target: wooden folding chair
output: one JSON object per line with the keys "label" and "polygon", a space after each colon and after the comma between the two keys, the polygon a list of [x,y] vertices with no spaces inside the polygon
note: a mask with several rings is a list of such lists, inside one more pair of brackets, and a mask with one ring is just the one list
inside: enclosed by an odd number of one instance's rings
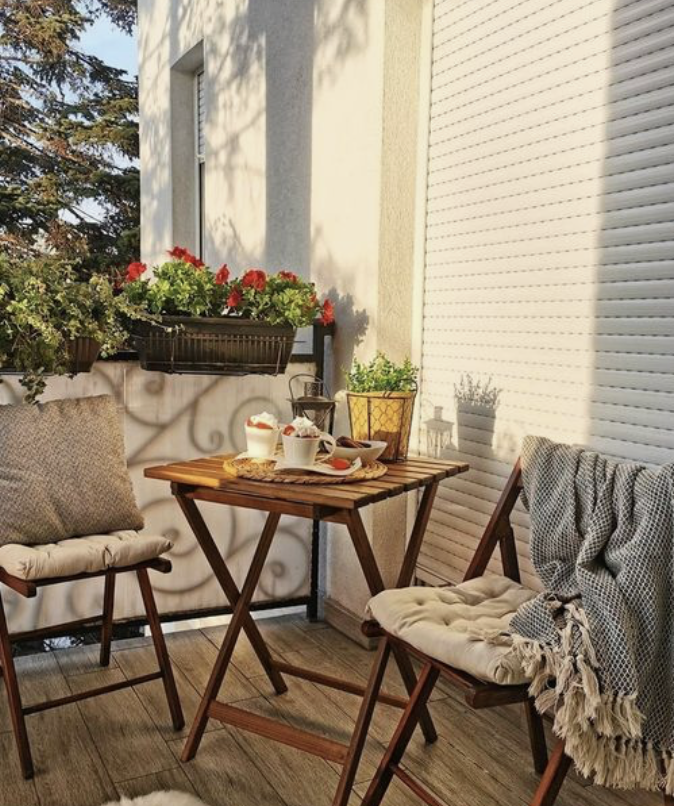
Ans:
{"label": "wooden folding chair", "polygon": [[[174,728],[179,731],[184,725],[183,714],[147,570],[154,570],[165,574],[171,571],[170,560],[159,557],[151,560],[124,567],[112,567],[102,571],[65,577],[25,580],[10,574],[0,567],[0,581],[24,597],[35,597],[39,588],[65,582],[98,577],[105,577],[103,612],[99,617],[78,620],[21,633],[9,634],[1,594],[0,599],[0,676],[4,677],[13,729],[24,779],[33,778],[34,769],[25,720],[26,716],[57,707],[158,679],[162,679]],[[23,706],[21,699],[12,653],[11,643],[24,640],[39,639],[62,634],[68,628],[76,629],[101,627],[100,666],[109,666],[111,648],[115,583],[117,573],[136,572],[159,666],[159,671],[52,700]]]}
{"label": "wooden folding chair", "polygon": [[[464,690],[466,703],[476,710],[520,702],[524,704],[534,768],[541,778],[530,806],[553,806],[572,763],[566,754],[564,740],[558,741],[548,761],[543,721],[528,693],[528,685],[508,686],[482,682],[460,670],[449,666],[421,652],[406,642],[382,629],[378,622],[368,621],[362,625],[363,632],[370,637],[382,636],[351,745],[351,751],[359,757],[362,752],[376,702],[391,651],[395,647],[403,650],[422,663],[422,669],[418,681],[362,802],[362,806],[379,806],[394,776],[429,806],[443,806],[420,783],[401,767],[400,763],[417,725],[421,711],[426,705],[440,676]],[[500,550],[504,575],[517,583],[521,582],[515,540],[510,517],[522,489],[522,474],[518,459],[463,580],[472,580],[484,574],[497,546]],[[674,798],[664,795],[664,804],[674,804]]]}
{"label": "wooden folding chair", "polygon": [[[528,693],[528,685],[503,686],[481,681],[459,669],[452,668],[422,653],[404,641],[385,631],[377,622],[367,621],[362,625],[363,632],[370,637],[382,637],[351,745],[352,753],[360,757],[391,650],[403,651],[421,661],[422,667],[417,683],[363,802],[363,806],[375,806],[380,803],[394,775],[430,806],[441,806],[419,783],[400,767],[400,761],[418,723],[421,708],[425,708],[439,676],[446,678],[464,691],[467,704],[476,710],[514,703],[524,703],[535,770],[542,775],[547,767],[547,750],[542,719]],[[521,490],[521,470],[518,462],[495,509],[464,578],[466,581],[482,576],[498,544],[505,576],[519,583],[520,577],[514,536],[509,518]]]}

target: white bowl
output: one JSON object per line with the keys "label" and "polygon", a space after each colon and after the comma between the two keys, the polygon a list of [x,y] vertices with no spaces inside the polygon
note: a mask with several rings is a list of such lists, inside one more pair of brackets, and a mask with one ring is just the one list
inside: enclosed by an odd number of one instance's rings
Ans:
{"label": "white bowl", "polygon": [[334,452],[334,457],[345,459],[352,462],[357,458],[360,458],[363,464],[370,464],[376,461],[388,445],[385,441],[367,441],[367,447],[355,448],[342,447],[337,445]]}

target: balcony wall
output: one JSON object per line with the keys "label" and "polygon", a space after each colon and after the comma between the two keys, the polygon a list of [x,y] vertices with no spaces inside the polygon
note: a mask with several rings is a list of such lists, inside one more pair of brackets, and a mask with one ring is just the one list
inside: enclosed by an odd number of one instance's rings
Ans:
{"label": "balcony wall", "polygon": [[[145,466],[244,449],[243,422],[248,415],[266,409],[286,419],[289,415],[287,376],[220,377],[175,375],[143,372],[134,362],[98,362],[91,373],[79,375],[74,379],[50,378],[44,400],[109,393],[116,398],[124,419],[128,462],[136,496],[146,520],[146,533],[163,533],[175,542],[169,556],[174,565],[171,575],[151,574],[158,605],[162,614],[213,609],[227,603],[170,492],[168,483],[143,478]],[[100,613],[103,587],[101,579],[43,588],[37,600],[27,600],[3,589],[12,630],[25,630]],[[306,595],[309,587],[310,541],[308,522],[284,517],[257,592],[256,599],[284,599]],[[242,580],[263,525],[263,514],[203,504],[203,513],[221,550],[238,580]],[[143,610],[134,575],[119,576],[115,616],[122,619],[141,615]],[[5,378],[0,387],[0,403],[19,403],[23,394],[16,378]],[[294,364],[288,372],[312,368]]]}

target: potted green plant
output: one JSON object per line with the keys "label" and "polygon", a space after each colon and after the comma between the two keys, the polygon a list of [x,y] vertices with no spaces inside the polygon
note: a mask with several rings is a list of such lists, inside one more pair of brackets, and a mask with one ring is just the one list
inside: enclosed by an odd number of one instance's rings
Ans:
{"label": "potted green plant", "polygon": [[384,440],[388,445],[380,457],[384,460],[393,461],[403,461],[407,458],[414,405],[417,389],[418,368],[414,366],[408,358],[398,365],[381,352],[378,352],[372,361],[364,364],[355,359],[347,376],[347,397],[352,435],[358,441]]}
{"label": "potted green plant", "polygon": [[335,318],[330,300],[319,303],[314,285],[287,271],[269,274],[260,269],[251,269],[233,280],[226,264],[215,273],[186,249],[176,246],[168,254],[171,259],[149,271],[144,263],[133,263],[128,267],[124,283],[124,293],[131,302],[145,306],[149,312],[161,317],[161,324],[143,324],[135,330],[134,341],[143,369],[167,372],[228,375],[235,374],[278,374],[285,370],[291,355],[297,328],[310,325],[319,318],[327,324]]}
{"label": "potted green plant", "polygon": [[12,260],[3,255],[0,259],[0,374],[21,374],[21,383],[26,390],[26,402],[33,402],[44,391],[47,375],[74,375],[80,372],[88,372],[99,355],[112,355],[123,347],[129,336],[126,323],[133,320],[150,318],[143,308],[133,304],[129,299],[116,293],[113,283],[105,275],[95,275],[86,280],[80,279],[71,263],[49,256],[24,260]]}

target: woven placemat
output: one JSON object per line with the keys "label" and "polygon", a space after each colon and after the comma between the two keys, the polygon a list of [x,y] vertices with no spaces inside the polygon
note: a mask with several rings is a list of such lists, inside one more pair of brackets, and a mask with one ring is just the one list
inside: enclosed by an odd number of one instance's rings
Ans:
{"label": "woven placemat", "polygon": [[262,461],[244,458],[240,459],[228,459],[224,461],[223,466],[225,472],[234,477],[264,482],[323,485],[330,485],[338,483],[354,483],[381,478],[387,471],[387,466],[380,462],[376,462],[363,466],[349,476],[332,476],[315,473],[304,473],[300,471],[275,470],[275,464],[270,461]]}

